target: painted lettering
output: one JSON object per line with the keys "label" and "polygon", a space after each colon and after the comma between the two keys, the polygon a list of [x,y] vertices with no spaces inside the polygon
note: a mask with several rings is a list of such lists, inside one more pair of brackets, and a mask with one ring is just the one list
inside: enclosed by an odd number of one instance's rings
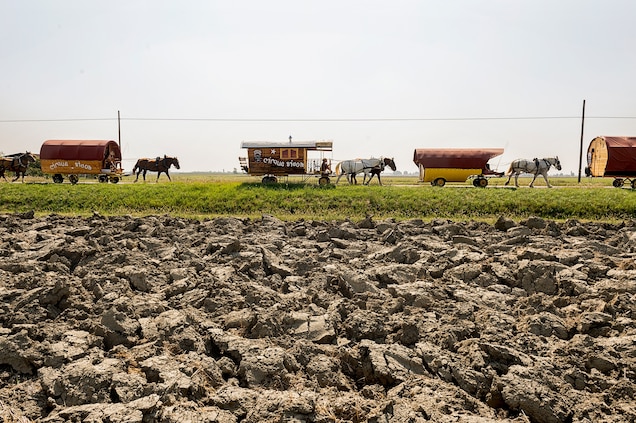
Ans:
{"label": "painted lettering", "polygon": [[52,170],[54,170],[58,168],[59,167],[68,167],[68,162],[64,161],[57,161],[59,162],[54,162],[50,164],[49,168]]}
{"label": "painted lettering", "polygon": [[305,167],[303,162],[293,161],[288,161],[287,163],[287,167],[298,168],[303,168]]}
{"label": "painted lettering", "polygon": [[268,164],[275,166],[281,167],[285,167],[285,162],[281,160],[278,160],[274,158],[269,158],[269,157],[263,159],[263,163]]}
{"label": "painted lettering", "polygon": [[92,170],[92,166],[88,164],[86,164],[78,161],[76,162],[75,163],[75,167],[78,168],[86,170]]}

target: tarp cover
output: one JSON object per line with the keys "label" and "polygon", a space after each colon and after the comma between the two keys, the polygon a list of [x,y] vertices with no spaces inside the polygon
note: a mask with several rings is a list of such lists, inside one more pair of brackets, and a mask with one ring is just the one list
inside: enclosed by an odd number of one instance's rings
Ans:
{"label": "tarp cover", "polygon": [[608,158],[605,170],[605,175],[622,175],[626,174],[631,175],[636,172],[636,137],[603,137],[607,146]]}
{"label": "tarp cover", "polygon": [[47,140],[42,144],[40,152],[40,159],[45,160],[55,160],[59,159],[70,160],[98,160],[102,161],[109,153],[113,153],[115,159],[121,160],[121,154],[119,146],[117,142],[110,140]]}
{"label": "tarp cover", "polygon": [[455,149],[416,149],[414,153],[414,164],[427,168],[448,168],[471,169],[484,169],[489,159],[503,154],[504,150],[500,148],[478,149],[464,149],[459,148]]}

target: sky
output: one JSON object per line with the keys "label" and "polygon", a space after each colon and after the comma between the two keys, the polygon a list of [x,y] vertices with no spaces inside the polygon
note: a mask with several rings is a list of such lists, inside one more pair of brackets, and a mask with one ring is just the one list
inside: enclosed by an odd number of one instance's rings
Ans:
{"label": "sky", "polygon": [[37,153],[46,139],[111,139],[121,141],[124,171],[131,169],[138,157],[178,156],[182,172],[240,170],[238,157],[246,155],[241,141],[331,140],[333,162],[354,158],[393,157],[399,171],[414,173],[413,153],[416,148],[504,148],[504,154],[489,161],[492,168],[504,171],[513,159],[559,156],[565,173],[578,174],[582,130],[584,152],[594,136],[636,136],[636,36],[633,30],[636,2],[631,0],[233,0],[0,0],[0,152],[6,154],[29,151]]}

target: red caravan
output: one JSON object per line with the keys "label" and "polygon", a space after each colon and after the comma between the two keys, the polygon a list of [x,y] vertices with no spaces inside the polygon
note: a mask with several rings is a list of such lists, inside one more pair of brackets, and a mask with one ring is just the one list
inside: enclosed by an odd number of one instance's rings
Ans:
{"label": "red caravan", "polygon": [[588,165],[585,170],[587,176],[598,177],[614,177],[613,186],[619,188],[623,186],[626,181],[631,184],[631,189],[636,189],[636,137],[599,136],[593,139],[588,147],[587,156]]}
{"label": "red caravan", "polygon": [[41,145],[40,156],[41,166],[43,173],[52,174],[54,183],[62,183],[64,179],[63,175],[67,175],[70,182],[76,184],[81,174],[98,175],[99,182],[108,182],[117,183],[122,173],[121,162],[121,151],[117,142],[110,140],[47,140]]}

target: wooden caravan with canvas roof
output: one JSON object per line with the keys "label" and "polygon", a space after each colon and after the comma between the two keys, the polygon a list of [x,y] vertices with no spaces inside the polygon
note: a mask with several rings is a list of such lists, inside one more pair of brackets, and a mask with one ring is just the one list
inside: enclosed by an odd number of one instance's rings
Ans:
{"label": "wooden caravan with canvas roof", "polygon": [[614,177],[613,186],[619,188],[623,186],[625,182],[631,183],[631,189],[636,189],[636,137],[598,136],[591,141],[587,151],[587,165],[585,172],[587,176],[596,177]]}

